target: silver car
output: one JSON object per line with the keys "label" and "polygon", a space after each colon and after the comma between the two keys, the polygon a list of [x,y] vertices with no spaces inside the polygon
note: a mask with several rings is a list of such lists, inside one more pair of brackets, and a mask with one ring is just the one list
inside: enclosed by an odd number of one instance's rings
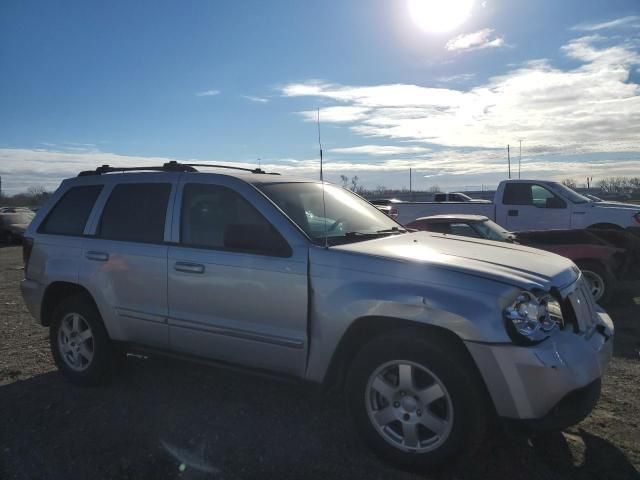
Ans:
{"label": "silver car", "polygon": [[21,289],[31,314],[50,330],[51,351],[60,370],[71,382],[89,386],[107,380],[122,352],[135,351],[166,353],[255,369],[343,388],[358,431],[378,454],[402,468],[425,469],[470,453],[481,443],[494,417],[520,421],[539,428],[562,428],[580,421],[593,409],[600,393],[600,381],[612,353],[613,326],[609,317],[592,300],[575,264],[561,256],[525,247],[424,232],[409,232],[357,195],[333,185],[252,171],[245,172],[205,173],[189,165],[172,162],[161,167],[121,169],[103,167],[64,181],[39,212],[27,230],[24,248],[26,267]]}

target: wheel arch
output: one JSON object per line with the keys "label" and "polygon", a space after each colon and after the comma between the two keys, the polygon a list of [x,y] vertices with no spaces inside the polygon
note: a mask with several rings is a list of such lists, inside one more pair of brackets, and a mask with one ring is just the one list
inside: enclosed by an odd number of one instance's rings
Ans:
{"label": "wheel arch", "polygon": [[58,305],[64,300],[70,297],[78,295],[83,295],[92,302],[97,309],[96,303],[93,297],[85,287],[75,283],[63,281],[57,281],[51,283],[46,289],[42,299],[40,315],[40,323],[44,326],[50,326],[54,312]]}
{"label": "wheel arch", "polygon": [[333,354],[322,383],[325,389],[342,389],[348,368],[362,346],[374,338],[386,333],[404,330],[408,333],[436,336],[450,347],[466,356],[475,367],[475,363],[461,338],[455,333],[443,327],[400,318],[384,316],[362,316],[353,321],[342,336]]}

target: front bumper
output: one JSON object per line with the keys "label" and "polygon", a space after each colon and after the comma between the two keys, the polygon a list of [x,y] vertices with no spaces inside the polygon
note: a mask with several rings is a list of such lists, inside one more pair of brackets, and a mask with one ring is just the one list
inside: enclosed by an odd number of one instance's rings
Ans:
{"label": "front bumper", "polygon": [[[465,343],[479,368],[499,416],[509,419],[528,420],[538,420],[540,425],[562,428],[575,424],[588,415],[595,405],[599,396],[600,379],[606,371],[611,358],[613,346],[613,323],[608,315],[600,309],[594,312],[593,325],[584,332],[576,333],[569,329],[555,331],[551,338],[533,347],[525,347],[508,344],[489,344],[473,342]],[[571,402],[576,402],[571,409]]]}

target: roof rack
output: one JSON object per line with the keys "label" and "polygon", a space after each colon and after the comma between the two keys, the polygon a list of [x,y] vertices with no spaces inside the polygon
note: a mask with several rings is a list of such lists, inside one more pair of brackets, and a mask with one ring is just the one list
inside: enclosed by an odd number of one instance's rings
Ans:
{"label": "roof rack", "polygon": [[86,176],[99,175],[116,172],[143,171],[178,172],[199,172],[195,167],[220,168],[244,171],[256,174],[279,175],[278,173],[267,172],[259,168],[251,169],[247,168],[212,164],[182,163],[175,161],[169,161],[161,166],[135,167],[112,167],[108,165],[103,165],[93,170],[81,171],[77,177]]}

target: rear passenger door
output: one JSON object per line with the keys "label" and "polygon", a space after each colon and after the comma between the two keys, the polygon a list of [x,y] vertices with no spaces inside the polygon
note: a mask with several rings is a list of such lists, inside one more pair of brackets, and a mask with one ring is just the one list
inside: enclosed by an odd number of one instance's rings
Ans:
{"label": "rear passenger door", "polygon": [[[307,276],[308,245],[289,241],[282,228],[273,223],[275,208],[248,184],[234,185],[223,177],[207,181],[203,176],[181,182],[176,209],[173,234],[177,245],[170,248],[168,270],[170,341],[171,348],[180,352],[237,364],[302,376],[306,365],[308,289]],[[244,232],[260,232],[266,248],[244,248],[236,242],[235,247],[230,247],[230,237]]]}
{"label": "rear passenger door", "polygon": [[91,220],[90,235],[85,240],[83,246],[83,264],[80,272],[81,284],[87,285],[96,300],[105,319],[109,333],[113,339],[157,347],[166,347],[168,343],[167,310],[167,250],[165,235],[169,228],[177,174],[152,174],[117,175],[117,183],[107,184],[98,202],[98,207]]}

